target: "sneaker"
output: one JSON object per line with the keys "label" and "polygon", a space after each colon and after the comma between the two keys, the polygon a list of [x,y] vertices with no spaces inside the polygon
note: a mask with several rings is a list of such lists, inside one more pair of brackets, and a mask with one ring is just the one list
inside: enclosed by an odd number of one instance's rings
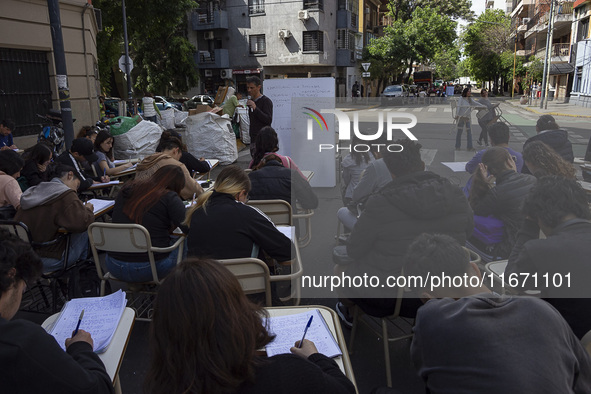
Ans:
{"label": "sneaker", "polygon": [[353,320],[349,315],[348,310],[349,309],[345,306],[339,301],[336,305],[335,309],[342,322],[347,328],[351,329],[353,325]]}

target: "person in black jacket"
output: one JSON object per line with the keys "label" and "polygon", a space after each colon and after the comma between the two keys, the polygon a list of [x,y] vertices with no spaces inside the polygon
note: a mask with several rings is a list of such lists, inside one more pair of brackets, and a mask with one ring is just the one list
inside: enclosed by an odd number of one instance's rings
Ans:
{"label": "person in black jacket", "polygon": [[[517,241],[510,255],[505,272],[505,284],[516,286],[518,290],[540,290],[540,296],[557,309],[568,323],[577,337],[582,338],[591,328],[591,288],[589,284],[591,280],[591,212],[585,191],[575,180],[557,176],[547,176],[540,179],[530,191],[524,205],[525,219],[517,237]],[[546,235],[546,239],[539,239],[540,229]],[[507,282],[511,275],[519,281]],[[538,274],[535,281],[533,274]]]}
{"label": "person in black jacket", "polygon": [[89,333],[80,329],[75,336],[66,340],[66,352],[64,352],[56,340],[37,324],[23,319],[11,320],[18,310],[27,283],[34,283],[41,274],[42,266],[41,261],[28,244],[4,230],[0,230],[0,366],[0,379],[2,393],[47,393],[72,394],[77,393],[100,394],[113,392],[113,385],[99,357],[93,351],[93,340]]}
{"label": "person in black jacket", "polygon": [[[534,141],[541,141],[545,143],[553,149],[565,160],[570,163],[574,163],[574,155],[571,143],[568,138],[568,133],[565,129],[560,129],[553,116],[549,115],[541,115],[536,124],[536,129],[537,135],[534,136],[525,141],[524,148],[530,143]],[[526,165],[522,172],[529,173]]]}
{"label": "person in black jacket", "polygon": [[109,182],[109,176],[94,177],[84,172],[84,165],[87,163],[94,163],[99,159],[94,151],[94,146],[91,140],[86,138],[77,138],[72,143],[70,150],[59,155],[56,159],[56,161],[71,167],[75,168],[78,174],[78,178],[81,179],[80,186],[78,191],[81,192],[86,190],[95,183],[104,182]]}
{"label": "person in black jacket", "polygon": [[210,393],[263,394],[268,393],[301,394],[355,393],[355,388],[333,360],[319,353],[313,342],[305,339],[300,349],[300,341],[295,342],[289,353],[276,355],[268,358],[259,354],[258,350],[263,349],[274,339],[263,319],[267,312],[261,307],[249,301],[235,276],[226,268],[216,261],[191,258],[184,261],[175,268],[160,287],[155,301],[150,342],[152,358],[145,382],[145,391],[154,394],[183,393]]}
{"label": "person in black jacket", "polygon": [[[450,235],[463,245],[472,232],[473,226],[473,213],[461,189],[440,176],[424,170],[424,163],[421,159],[420,152],[421,145],[408,139],[395,141],[404,148],[401,152],[384,156],[384,160],[394,179],[379,191],[370,197],[352,232],[347,245],[347,254],[354,262],[346,267],[345,274],[349,276],[376,276],[380,278],[380,283],[385,285],[387,276],[393,275],[397,276],[401,273],[404,257],[408,247],[416,237],[422,233],[440,233]],[[352,299],[337,303],[337,311],[346,325],[351,326],[351,320],[347,307],[355,303],[367,313],[376,316],[386,316],[392,314],[394,310],[396,289],[378,286],[374,288],[343,289],[341,295]],[[403,316],[412,317],[421,303],[416,298],[403,301]]]}
{"label": "person in black jacket", "polygon": [[[249,113],[250,127],[249,131],[250,139],[252,142],[256,141],[256,137],[261,129],[266,126],[271,126],[273,115],[273,104],[271,100],[260,92],[262,86],[260,78],[255,76],[247,78],[247,89],[249,97],[246,104],[249,108]],[[250,150],[251,156],[254,156],[254,144],[250,144]]]}
{"label": "person in black jacket", "polygon": [[[318,199],[309,183],[305,180],[294,170],[283,167],[281,158],[274,154],[269,154],[263,158],[255,170],[248,174],[251,182],[251,190],[249,194],[251,200],[259,200],[280,199],[286,201],[291,205],[294,212],[296,211],[296,201],[304,209],[315,209],[318,205]],[[292,196],[296,198],[292,204]]]}
{"label": "person in black jacket", "polygon": [[187,240],[188,246],[188,255],[192,256],[225,259],[255,257],[265,260],[263,251],[278,262],[287,262],[292,260],[292,254],[295,250],[291,240],[278,230],[270,219],[256,208],[245,204],[251,189],[250,181],[244,170],[236,166],[228,166],[221,171],[216,180],[213,190],[200,195],[195,205],[189,209],[185,223],[190,226]]}
{"label": "person in black jacket", "polygon": [[156,149],[156,152],[162,152],[164,144],[169,140],[176,140],[181,148],[181,156],[179,160],[182,164],[183,163],[191,175],[194,175],[194,173],[206,173],[210,171],[210,167],[208,163],[203,157],[198,159],[188,151],[186,145],[182,142],[182,138],[180,134],[172,130],[167,130],[162,133],[161,138],[159,144]]}
{"label": "person in black jacket", "polygon": [[[475,176],[470,193],[469,201],[475,215],[486,217],[492,215],[503,222],[503,240],[495,246],[495,257],[507,258],[516,240],[517,234],[523,220],[523,203],[529,191],[536,181],[535,176],[516,172],[516,164],[510,154],[505,148],[497,147],[492,147],[484,153]],[[495,180],[495,185],[493,182],[492,176]]]}
{"label": "person in black jacket", "polygon": [[[185,184],[185,175],[180,167],[173,165],[167,165],[158,169],[153,176],[143,181],[137,180],[125,185],[117,197],[112,215],[113,223],[135,223],[144,226],[149,232],[152,245],[156,247],[166,248],[173,244],[175,240],[170,237],[170,233],[178,226],[186,233],[186,228],[181,224],[185,218],[185,206],[179,195]],[[107,269],[118,279],[130,282],[143,282],[152,280],[151,267],[146,253],[109,252],[105,259]],[[158,278],[162,278],[176,265],[179,252],[178,248],[169,253],[154,253]]]}
{"label": "person in black jacket", "polygon": [[49,147],[46,143],[40,142],[35,145],[31,148],[25,151],[23,155],[25,159],[25,164],[20,175],[26,179],[26,188],[35,186],[42,182],[46,182],[50,180],[50,173],[49,166],[53,159],[53,152],[51,147]]}

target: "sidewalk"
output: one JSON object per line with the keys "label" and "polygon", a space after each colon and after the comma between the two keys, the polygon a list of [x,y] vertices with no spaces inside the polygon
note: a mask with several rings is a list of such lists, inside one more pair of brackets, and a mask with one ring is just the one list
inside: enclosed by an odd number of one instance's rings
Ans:
{"label": "sidewalk", "polygon": [[533,103],[524,105],[520,104],[518,99],[504,101],[506,103],[518,108],[541,115],[549,114],[547,115],[559,116],[583,118],[591,118],[591,112],[589,108],[575,105],[573,103],[569,103],[550,101],[547,105],[547,109],[539,109],[539,100],[537,100]]}

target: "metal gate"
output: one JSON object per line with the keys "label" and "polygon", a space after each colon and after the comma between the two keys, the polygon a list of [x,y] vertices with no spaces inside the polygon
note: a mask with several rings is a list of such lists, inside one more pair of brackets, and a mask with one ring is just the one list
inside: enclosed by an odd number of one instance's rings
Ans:
{"label": "metal gate", "polygon": [[0,119],[12,119],[16,125],[13,135],[17,136],[37,134],[40,130],[41,120],[36,114],[44,115],[51,108],[52,98],[48,66],[48,52],[0,48]]}

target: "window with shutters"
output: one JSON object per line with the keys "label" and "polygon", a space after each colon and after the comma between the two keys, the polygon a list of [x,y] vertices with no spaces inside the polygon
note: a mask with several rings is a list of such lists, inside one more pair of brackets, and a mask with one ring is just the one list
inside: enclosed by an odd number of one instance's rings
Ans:
{"label": "window with shutters", "polygon": [[303,52],[323,52],[323,44],[324,36],[322,31],[303,31]]}
{"label": "window with shutters", "polygon": [[322,0],[304,0],[303,5],[303,9],[314,10],[318,10],[323,11],[323,5],[324,1]]}
{"label": "window with shutters", "polygon": [[265,14],[265,7],[264,0],[250,0],[248,1],[249,5],[249,15],[258,15]]}
{"label": "window with shutters", "polygon": [[265,55],[266,53],[266,47],[265,36],[266,35],[263,34],[259,35],[250,35],[249,38],[250,50],[250,54],[255,55]]}
{"label": "window with shutters", "polygon": [[355,38],[354,33],[346,29],[337,29],[337,49],[342,49],[355,50]]}

